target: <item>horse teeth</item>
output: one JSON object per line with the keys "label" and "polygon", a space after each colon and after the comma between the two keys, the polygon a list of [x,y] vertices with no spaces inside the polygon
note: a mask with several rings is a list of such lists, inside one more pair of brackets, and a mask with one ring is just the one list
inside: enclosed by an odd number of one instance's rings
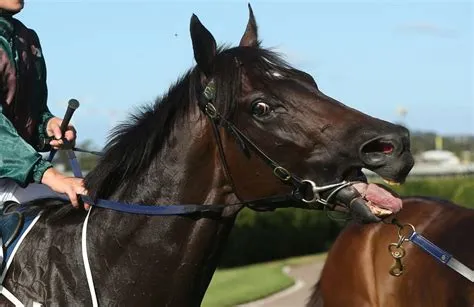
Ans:
{"label": "horse teeth", "polygon": [[398,182],[392,181],[387,179],[383,179],[383,181],[389,185],[394,186],[400,186],[400,183]]}
{"label": "horse teeth", "polygon": [[380,208],[379,212],[377,216],[380,217],[388,216],[393,214],[393,212],[389,210]]}
{"label": "horse teeth", "polygon": [[380,217],[388,216],[392,214],[393,212],[387,209],[381,208],[373,204],[370,201],[366,203],[373,215]]}

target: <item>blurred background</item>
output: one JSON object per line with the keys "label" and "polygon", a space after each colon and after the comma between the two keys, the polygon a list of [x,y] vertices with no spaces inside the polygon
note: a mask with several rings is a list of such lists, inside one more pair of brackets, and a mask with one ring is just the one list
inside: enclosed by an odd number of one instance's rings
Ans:
{"label": "blurred background", "polygon": [[[395,189],[402,195],[432,195],[450,199],[464,206],[474,207],[474,10],[472,1],[275,1],[251,1],[259,28],[259,34],[264,46],[280,51],[292,65],[311,74],[323,92],[352,107],[379,118],[404,125],[411,131],[412,147],[417,160],[406,184]],[[176,79],[194,64],[189,31],[189,19],[194,12],[213,34],[219,44],[237,45],[246,26],[248,14],[246,1],[137,1],[127,0],[76,1],[30,0],[18,16],[26,25],[35,29],[40,36],[48,67],[49,102],[52,112],[61,117],[70,98],[77,98],[82,104],[72,121],[77,128],[79,144],[82,148],[100,150],[107,141],[108,132],[138,106],[152,102],[167,90]],[[269,213],[241,212],[206,297],[203,306],[231,306],[244,303],[294,285],[297,278],[281,271],[284,267],[298,267],[314,275],[314,282],[326,252],[344,225],[329,219],[323,212],[284,209]],[[79,154],[80,163],[85,172],[93,168],[97,161],[95,156]],[[59,154],[54,162],[68,172],[66,156]],[[258,306],[284,306],[274,301]]]}

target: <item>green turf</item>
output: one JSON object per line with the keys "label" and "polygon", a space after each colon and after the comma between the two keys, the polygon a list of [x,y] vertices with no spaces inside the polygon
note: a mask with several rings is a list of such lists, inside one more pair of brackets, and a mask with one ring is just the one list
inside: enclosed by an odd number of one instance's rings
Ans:
{"label": "green turf", "polygon": [[309,263],[321,259],[325,255],[313,255],[309,256],[297,257],[278,261],[229,269],[216,270],[210,285],[202,303],[201,307],[220,307],[233,306],[256,300],[282,290],[294,284],[294,280],[284,274],[282,270],[285,265],[296,265]]}

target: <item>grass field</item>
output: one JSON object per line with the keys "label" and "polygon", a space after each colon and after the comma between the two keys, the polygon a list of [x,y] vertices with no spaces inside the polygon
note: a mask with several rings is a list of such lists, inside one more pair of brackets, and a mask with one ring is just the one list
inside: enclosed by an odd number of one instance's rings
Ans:
{"label": "grass field", "polygon": [[233,306],[256,300],[289,287],[294,284],[294,281],[282,272],[283,267],[287,265],[298,265],[313,262],[325,256],[323,255],[314,255],[297,257],[265,263],[246,266],[230,269],[217,270],[202,303],[202,307],[220,307]]}

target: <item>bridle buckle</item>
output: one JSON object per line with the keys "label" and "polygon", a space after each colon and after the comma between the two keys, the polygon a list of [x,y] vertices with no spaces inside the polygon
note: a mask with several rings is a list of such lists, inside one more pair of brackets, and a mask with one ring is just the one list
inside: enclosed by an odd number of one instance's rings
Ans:
{"label": "bridle buckle", "polygon": [[218,113],[215,107],[212,103],[207,103],[205,107],[205,113],[212,119],[216,119],[218,117]]}
{"label": "bridle buckle", "polygon": [[[307,199],[303,196],[301,200],[305,203],[309,204],[313,204],[318,202],[324,205],[328,205],[337,192],[353,183],[344,181],[335,184],[331,184],[319,187],[311,180],[306,179],[301,181],[302,184],[308,184],[311,188],[312,194],[312,198]],[[324,199],[320,197],[320,192],[326,191],[328,190],[332,190],[330,194]]]}
{"label": "bridle buckle", "polygon": [[286,182],[287,181],[291,179],[291,175],[289,171],[284,168],[280,166],[278,166],[273,169],[273,174],[281,180]]}

